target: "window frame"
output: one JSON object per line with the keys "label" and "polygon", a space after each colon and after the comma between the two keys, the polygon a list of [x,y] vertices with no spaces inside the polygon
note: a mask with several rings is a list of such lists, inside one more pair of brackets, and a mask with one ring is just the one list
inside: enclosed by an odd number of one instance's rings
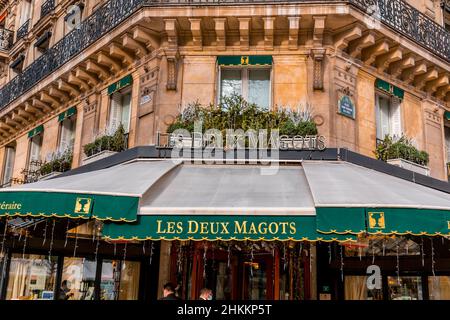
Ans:
{"label": "window frame", "polygon": [[[58,127],[57,151],[60,152],[64,152],[68,150],[66,147],[66,149],[62,149],[61,143],[62,141],[62,134],[64,129],[63,126],[63,122],[67,120],[73,121],[73,137],[75,141],[76,132],[76,128],[77,120],[76,115],[73,115],[59,122]],[[72,149],[73,151],[74,146],[73,144],[70,149]]]}
{"label": "window frame", "polygon": [[[128,128],[124,127],[125,131],[125,134],[129,134],[131,127],[131,118],[133,101],[132,86],[128,86],[124,88],[113,93],[108,96],[109,102],[108,112],[107,123],[107,129],[108,131],[112,130],[111,121],[111,120],[113,97],[114,94],[119,94],[122,96],[122,100],[124,95],[130,94],[130,102],[128,120]],[[122,102],[121,108],[123,109],[123,104]],[[110,133],[113,134],[113,132]]]}
{"label": "window frame", "polygon": [[[13,179],[14,168],[15,164],[16,152],[16,146],[6,146],[5,149],[4,154],[4,158],[2,168],[3,168],[1,178],[1,185],[5,185],[11,182],[12,177]],[[11,174],[11,178],[9,179],[10,181],[5,181],[6,168],[8,161],[8,149],[13,149],[14,151],[14,157],[12,165]]]}
{"label": "window frame", "polygon": [[260,66],[252,65],[240,66],[242,65],[236,66],[222,66],[218,65],[217,78],[217,92],[216,103],[219,105],[222,97],[221,93],[222,87],[222,83],[221,79],[222,75],[222,69],[233,70],[241,70],[241,86],[242,90],[241,94],[247,102],[248,101],[249,85],[249,70],[269,70],[269,92],[268,111],[273,110],[273,96],[272,92],[273,88],[273,66]]}
{"label": "window frame", "polygon": [[[378,127],[378,123],[381,119],[380,118],[380,109],[379,98],[382,97],[389,99],[389,129],[388,135],[392,136],[397,133],[394,133],[393,116],[393,109],[396,102],[397,98],[379,89],[375,89],[375,107],[376,141],[384,140],[384,137],[379,137]],[[400,130],[399,134],[403,133],[403,119],[402,104],[402,100],[398,99],[398,106],[400,114],[399,124]]]}

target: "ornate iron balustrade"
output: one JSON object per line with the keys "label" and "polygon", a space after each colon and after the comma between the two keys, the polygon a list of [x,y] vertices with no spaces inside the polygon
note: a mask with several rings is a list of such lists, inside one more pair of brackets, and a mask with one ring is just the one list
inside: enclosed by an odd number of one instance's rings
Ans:
{"label": "ornate iron balustrade", "polygon": [[450,61],[450,33],[444,28],[403,0],[348,0],[354,5],[366,13],[372,14],[379,20],[391,28],[419,44],[445,60]]}
{"label": "ornate iron balustrade", "polygon": [[55,0],[48,0],[44,2],[41,7],[41,16],[40,14],[41,19],[48,15],[50,13],[55,9]]}
{"label": "ornate iron balustrade", "polygon": [[2,28],[0,28],[0,50],[5,50],[5,51],[9,50],[12,44],[13,36],[13,31]]}
{"label": "ornate iron balustrade", "polygon": [[29,29],[30,19],[29,19],[17,30],[17,34],[16,41],[17,41],[25,37],[28,33]]}
{"label": "ornate iron balustrade", "polygon": [[[245,4],[284,3],[290,2],[294,3],[303,2],[349,3],[366,13],[368,8],[378,8],[376,17],[388,26],[426,48],[430,51],[450,62],[450,33],[436,23],[402,0],[110,0],[81,23],[80,28],[74,29],[29,66],[19,75],[14,78],[0,90],[0,110],[29,90],[37,83],[56,70],[122,22],[143,5],[148,6],[187,5],[185,6],[198,5]],[[18,30],[17,39],[23,37],[28,31],[29,20]]]}

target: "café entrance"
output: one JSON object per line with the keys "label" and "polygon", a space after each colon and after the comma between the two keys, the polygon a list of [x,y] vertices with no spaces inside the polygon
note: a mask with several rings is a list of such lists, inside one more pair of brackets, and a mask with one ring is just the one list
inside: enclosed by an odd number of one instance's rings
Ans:
{"label": "caf\u00e9 entrance", "polygon": [[309,244],[292,242],[238,241],[230,241],[224,242],[220,241],[190,242],[185,243],[174,241],[171,246],[171,266],[172,274],[171,281],[177,284],[179,296],[185,299],[198,299],[200,290],[205,287],[212,289],[215,300],[300,300],[309,299]]}

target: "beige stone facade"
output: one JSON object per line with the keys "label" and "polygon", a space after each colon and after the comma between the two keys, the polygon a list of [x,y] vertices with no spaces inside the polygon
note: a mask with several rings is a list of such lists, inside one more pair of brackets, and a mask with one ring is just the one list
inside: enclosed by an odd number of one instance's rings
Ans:
{"label": "beige stone facade", "polygon": [[[0,106],[0,156],[1,172],[4,177],[5,148],[13,145],[16,151],[12,178],[20,182],[29,163],[31,148],[28,132],[43,123],[44,128],[40,156],[42,160],[57,150],[61,137],[61,124],[57,116],[71,107],[76,107],[72,167],[81,166],[85,157],[82,147],[107,129],[111,118],[111,98],[107,88],[131,74],[131,105],[129,119],[128,147],[155,144],[158,132],[164,132],[187,104],[197,101],[204,105],[216,103],[219,95],[220,69],[217,62],[218,56],[271,56],[270,77],[270,107],[294,107],[305,102],[312,105],[319,133],[325,136],[329,147],[346,148],[373,158],[377,136],[377,98],[376,79],[381,79],[405,92],[400,104],[401,132],[413,140],[418,149],[427,151],[430,156],[429,168],[433,177],[447,180],[444,112],[450,109],[450,54],[448,59],[381,22],[373,26],[367,14],[349,1],[287,2],[262,1],[251,5],[215,4],[194,6],[158,4],[137,6],[125,20],[116,22],[93,20],[93,23],[111,23],[111,28],[96,40],[14,99]],[[109,2],[88,0],[82,1],[56,0],[54,9],[44,16],[40,15],[43,0],[30,1],[30,26],[23,38],[16,40],[26,0],[0,2],[6,15],[0,27],[15,31],[13,43],[9,50],[0,51],[0,86],[0,94],[4,94],[10,82],[28,67],[39,62],[39,57],[48,51],[35,47],[36,41],[47,31],[51,31],[47,48],[51,48],[68,35],[67,17],[71,5],[79,5],[82,21],[86,21]],[[444,14],[438,1],[408,1],[438,25],[444,25]],[[349,95],[355,103],[355,119],[338,114],[338,99],[343,94]],[[23,67],[15,71],[9,67],[20,55],[24,55]]]}

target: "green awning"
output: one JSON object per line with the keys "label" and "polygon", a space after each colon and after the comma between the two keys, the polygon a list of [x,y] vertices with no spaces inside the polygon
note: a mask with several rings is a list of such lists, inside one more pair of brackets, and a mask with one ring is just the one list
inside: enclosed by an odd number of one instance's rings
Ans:
{"label": "green awning", "polygon": [[364,214],[365,213],[364,208],[339,208],[317,207],[316,209],[317,231],[326,234],[357,234],[366,232],[366,226]]}
{"label": "green awning", "polygon": [[72,107],[63,112],[58,115],[58,122],[64,121],[66,119],[76,114],[77,112],[77,110],[75,106],[73,107]]}
{"label": "green awning", "polygon": [[40,125],[38,126],[32,130],[28,132],[28,138],[32,138],[37,135],[43,132],[44,130],[44,129],[43,125]]}
{"label": "green awning", "polygon": [[450,111],[445,111],[444,114],[444,116],[446,120],[450,120]]}
{"label": "green awning", "polygon": [[414,208],[316,208],[317,220],[317,231],[326,234],[357,234],[362,233],[391,235],[392,234],[402,235],[404,234],[433,236],[438,235],[450,235],[450,211],[446,210],[420,209]]}
{"label": "green awning", "polygon": [[131,85],[133,80],[131,75],[128,75],[108,87],[108,95],[110,95],[119,90],[129,85]]}
{"label": "green awning", "polygon": [[450,211],[444,210],[417,209],[407,208],[373,208],[371,209],[366,209],[366,213],[367,229],[369,233],[378,234],[400,234],[423,235],[433,236],[438,235],[450,235]]}
{"label": "green awning", "polygon": [[5,191],[0,193],[0,216],[56,217],[65,218],[79,218],[88,219],[93,218],[101,220],[120,221],[135,221],[138,208],[139,197],[119,196],[93,194],[85,193],[42,192],[34,191]]}
{"label": "green awning", "polygon": [[221,56],[217,57],[218,65],[223,66],[244,66],[248,65],[261,66],[268,66],[272,65],[272,56],[266,55],[262,55],[258,56]]}
{"label": "green awning", "polygon": [[404,90],[401,89],[385,81],[380,79],[376,79],[375,83],[375,87],[398,98],[402,100],[404,97]]}
{"label": "green awning", "polygon": [[227,216],[223,215],[140,215],[135,223],[126,224],[110,223],[104,223],[103,236],[110,240],[198,240],[245,240],[286,241],[290,240],[297,241],[353,241],[357,238],[353,235],[321,234],[316,232],[316,216],[277,216],[231,215]]}

